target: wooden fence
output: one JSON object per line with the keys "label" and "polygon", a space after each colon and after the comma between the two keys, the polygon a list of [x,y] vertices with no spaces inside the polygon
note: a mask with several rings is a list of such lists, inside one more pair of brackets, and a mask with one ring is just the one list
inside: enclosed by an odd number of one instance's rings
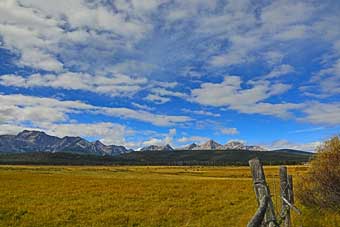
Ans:
{"label": "wooden fence", "polygon": [[279,214],[275,214],[275,211],[269,187],[268,187],[262,165],[258,158],[256,158],[249,161],[249,163],[252,175],[255,194],[259,205],[258,209],[255,214],[249,222],[247,227],[276,227],[280,226],[287,227],[291,227],[291,217],[290,213],[291,209],[301,214],[300,210],[294,206],[293,180],[291,175],[288,175],[287,171],[287,167],[281,165],[279,169],[280,183],[280,196],[282,203],[281,211]]}

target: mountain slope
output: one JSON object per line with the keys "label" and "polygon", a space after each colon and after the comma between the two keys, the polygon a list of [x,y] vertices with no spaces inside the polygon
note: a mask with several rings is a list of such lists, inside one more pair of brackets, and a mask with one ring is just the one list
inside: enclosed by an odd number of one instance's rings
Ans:
{"label": "mountain slope", "polygon": [[143,148],[139,151],[173,151],[174,149],[168,144],[167,144],[163,146],[159,145],[151,145]]}
{"label": "mountain slope", "polygon": [[267,150],[259,146],[250,146],[246,145],[242,142],[238,141],[231,141],[227,143],[223,146],[223,149],[228,150],[242,150],[259,151],[265,151]]}
{"label": "mountain slope", "polygon": [[[181,149],[182,150],[239,150],[258,151],[265,151],[267,150],[259,146],[249,146],[244,144],[244,143],[237,141],[231,141],[227,143],[224,145],[222,145],[218,143],[213,140],[208,140],[208,141],[202,144],[198,145],[194,143],[187,146]],[[176,150],[181,150],[179,149],[178,149]]]}
{"label": "mountain slope", "polygon": [[219,150],[223,148],[223,146],[222,145],[218,143],[213,140],[208,140],[208,141],[202,144],[195,148],[193,149],[198,150],[198,149],[202,150]]}
{"label": "mountain slope", "polygon": [[90,142],[80,137],[72,137],[68,136],[61,138],[53,136],[47,135],[46,133],[38,131],[31,131],[25,130],[16,135],[4,135],[0,136],[0,152],[18,153],[31,152],[49,152],[53,153],[60,152],[64,152],[85,153],[101,155],[115,155],[127,152],[126,148],[122,146],[110,145],[103,145],[100,141]]}

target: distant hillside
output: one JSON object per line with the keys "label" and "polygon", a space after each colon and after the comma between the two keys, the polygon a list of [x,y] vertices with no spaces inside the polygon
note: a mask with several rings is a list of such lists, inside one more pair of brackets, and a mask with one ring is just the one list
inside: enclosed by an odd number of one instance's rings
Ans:
{"label": "distant hillside", "polygon": [[248,165],[248,160],[257,156],[264,164],[301,164],[309,161],[313,154],[307,152],[292,150],[282,150],[262,152],[252,151],[244,151],[234,150],[224,151],[198,150],[194,152],[189,150],[175,150],[171,152],[164,151],[132,152],[115,156],[101,156],[90,154],[58,153],[33,152],[25,153],[0,153],[0,164],[28,164],[51,165]]}
{"label": "distant hillside", "polygon": [[243,150],[195,150],[194,152],[190,150],[176,150],[172,152],[133,152],[120,155],[114,158],[121,164],[128,164],[130,163],[140,165],[182,165],[248,165],[248,160],[257,157],[267,164],[291,164],[304,163],[309,161],[313,154],[308,152],[286,149],[282,149],[283,150],[265,151],[267,152]]}

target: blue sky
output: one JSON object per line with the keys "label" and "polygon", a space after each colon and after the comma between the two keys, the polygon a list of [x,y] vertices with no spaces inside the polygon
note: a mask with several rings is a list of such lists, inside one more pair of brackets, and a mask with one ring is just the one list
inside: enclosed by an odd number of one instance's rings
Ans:
{"label": "blue sky", "polygon": [[14,134],[23,129],[38,129],[57,136],[73,135],[86,137],[91,140],[100,139],[103,143],[124,145],[130,148],[137,148],[152,144],[170,144],[177,147],[194,142],[201,143],[210,138],[223,144],[231,140],[238,140],[271,148],[289,148],[312,150],[322,141],[340,132],[340,2],[336,0],[316,1],[276,1],[232,0],[228,1],[210,0],[114,0],[49,0],[1,0],[0,8],[0,134]]}

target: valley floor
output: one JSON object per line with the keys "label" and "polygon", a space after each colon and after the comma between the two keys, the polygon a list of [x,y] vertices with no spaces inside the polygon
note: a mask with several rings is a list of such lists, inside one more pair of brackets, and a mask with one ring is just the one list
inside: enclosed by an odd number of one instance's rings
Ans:
{"label": "valley floor", "polygon": [[[24,166],[8,166],[2,165],[0,169],[0,226],[132,226],[143,226],[147,227],[160,226],[190,226],[194,227],[223,226],[245,226],[256,210],[257,206],[252,186],[252,181],[248,167],[138,167],[130,166],[108,167]],[[328,211],[317,211],[305,208],[298,204],[304,214],[300,216],[293,215],[293,226],[323,227],[333,227],[340,226],[340,214]],[[280,207],[279,201],[278,166],[264,168],[278,211]],[[290,166],[288,171],[296,177],[308,168],[305,166]]]}

